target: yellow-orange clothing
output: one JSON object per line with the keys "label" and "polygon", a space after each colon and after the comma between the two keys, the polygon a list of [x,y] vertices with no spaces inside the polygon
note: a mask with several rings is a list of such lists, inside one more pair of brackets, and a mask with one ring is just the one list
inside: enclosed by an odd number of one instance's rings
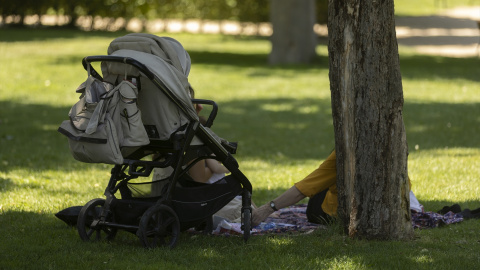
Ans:
{"label": "yellow-orange clothing", "polygon": [[[322,210],[327,214],[334,217],[337,216],[338,200],[338,193],[336,185],[336,154],[334,150],[327,158],[319,167],[302,180],[296,183],[295,182],[295,187],[304,195],[308,197],[312,197],[318,193],[328,189],[324,200],[322,204]],[[411,183],[408,177],[409,188],[411,189]]]}
{"label": "yellow-orange clothing", "polygon": [[302,180],[299,182],[295,183],[295,187],[304,195],[308,197],[312,197],[318,193],[327,189],[328,190],[323,203],[322,204],[322,210],[327,214],[331,216],[337,216],[338,198],[338,194],[336,184],[336,155],[334,150],[327,158],[319,167]]}

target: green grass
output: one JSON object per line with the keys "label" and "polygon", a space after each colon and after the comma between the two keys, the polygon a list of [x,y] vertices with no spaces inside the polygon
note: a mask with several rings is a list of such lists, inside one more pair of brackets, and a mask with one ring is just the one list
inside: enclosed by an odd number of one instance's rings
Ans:
{"label": "green grass", "polygon": [[480,6],[480,1],[476,0],[395,0],[395,14],[399,16],[421,16],[436,15],[445,11],[451,9],[458,7]]}
{"label": "green grass", "polygon": [[[344,236],[337,225],[310,235],[272,236],[253,236],[246,245],[239,237],[211,237],[183,234],[176,249],[144,250],[135,235],[121,232],[113,243],[82,243],[75,230],[55,218],[53,214],[69,206],[82,205],[93,198],[102,197],[111,166],[85,164],[74,161],[69,152],[66,139],[55,131],[77,98],[76,87],[87,78],[80,62],[85,55],[106,54],[106,47],[113,38],[125,33],[84,32],[61,30],[24,30],[0,29],[0,269],[141,269],[250,269],[474,269],[480,262],[480,221],[472,220],[438,229],[417,231],[415,240],[405,242],[352,240]],[[193,63],[190,79],[199,97],[216,100],[221,108],[213,129],[217,134],[232,141],[239,141],[238,159],[240,167],[254,185],[253,201],[261,205],[278,195],[318,166],[335,146],[331,115],[326,46],[318,46],[319,57],[313,66],[269,67],[266,62],[270,46],[267,39],[178,34],[170,35],[182,42],[191,55]],[[464,208],[480,208],[480,142],[477,137],[480,126],[479,59],[460,59],[419,55],[400,47],[400,54],[405,100],[404,117],[409,145],[409,171],[414,191],[427,210],[437,210],[457,202]]]}

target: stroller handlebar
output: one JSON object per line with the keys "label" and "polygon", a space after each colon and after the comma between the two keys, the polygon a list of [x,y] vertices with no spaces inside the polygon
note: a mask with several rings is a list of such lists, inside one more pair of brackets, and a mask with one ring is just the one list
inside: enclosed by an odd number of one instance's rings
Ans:
{"label": "stroller handlebar", "polygon": [[213,121],[215,120],[218,110],[218,106],[215,102],[211,100],[201,99],[191,99],[192,103],[195,104],[205,104],[210,105],[212,106],[212,110],[206,122],[206,123],[203,124],[204,126],[209,128],[213,125]]}
{"label": "stroller handlebar", "polygon": [[132,58],[128,57],[117,56],[101,55],[96,56],[88,56],[82,59],[82,63],[85,70],[89,71],[91,75],[98,79],[103,79],[100,75],[91,65],[92,62],[102,62],[100,61],[115,62],[128,64],[133,66],[143,73],[147,77],[151,80],[153,80],[155,76],[145,65],[138,61]]}

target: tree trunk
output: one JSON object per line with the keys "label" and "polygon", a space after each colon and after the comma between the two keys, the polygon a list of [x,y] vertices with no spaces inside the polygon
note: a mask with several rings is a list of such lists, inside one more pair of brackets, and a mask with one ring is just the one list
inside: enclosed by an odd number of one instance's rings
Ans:
{"label": "tree trunk", "polygon": [[338,214],[343,222],[345,231],[352,237],[371,239],[397,239],[410,238],[413,233],[410,217],[409,202],[409,187],[407,169],[407,144],[402,114],[403,102],[403,95],[394,17],[394,0],[365,1],[353,0],[338,1],[330,0],[328,24],[331,95],[337,160],[337,185],[339,193],[339,203]]}
{"label": "tree trunk", "polygon": [[270,0],[270,12],[273,34],[271,38],[272,46],[272,50],[269,57],[269,64],[304,64],[312,62],[315,57],[316,37],[313,28],[315,21],[315,4],[314,0]]}

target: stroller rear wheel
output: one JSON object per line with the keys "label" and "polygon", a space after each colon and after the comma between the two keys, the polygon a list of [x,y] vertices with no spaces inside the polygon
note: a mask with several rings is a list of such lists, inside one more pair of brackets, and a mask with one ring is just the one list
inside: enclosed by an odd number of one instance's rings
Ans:
{"label": "stroller rear wheel", "polygon": [[[97,198],[90,201],[84,205],[79,214],[77,224],[77,228],[80,238],[84,241],[89,241],[112,240],[116,235],[118,229],[109,227],[99,224],[101,212],[103,207],[105,203],[104,199]],[[110,212],[107,216],[105,221],[113,221],[113,216]]]}
{"label": "stroller rear wheel", "polygon": [[172,208],[163,204],[155,204],[146,211],[141,218],[137,235],[145,248],[154,248],[158,246],[167,246],[171,248],[175,247],[180,233],[180,222],[178,216]]}

